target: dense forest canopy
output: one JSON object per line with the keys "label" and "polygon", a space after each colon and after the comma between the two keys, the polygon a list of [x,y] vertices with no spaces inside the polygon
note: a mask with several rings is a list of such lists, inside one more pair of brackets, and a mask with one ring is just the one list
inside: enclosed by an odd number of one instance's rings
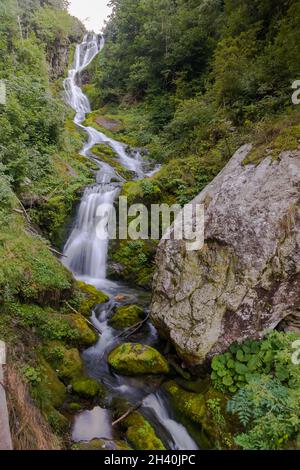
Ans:
{"label": "dense forest canopy", "polygon": [[212,121],[214,125],[214,145],[234,126],[248,130],[259,120],[282,111],[286,107],[290,105],[291,85],[298,75],[298,64],[297,51],[300,39],[300,2],[295,0],[111,0],[113,12],[106,28],[106,49],[94,81],[98,96],[98,104],[112,102],[133,104],[145,100],[149,116],[148,128],[154,133],[163,131],[163,146],[169,146],[169,140],[176,141],[176,148],[171,149],[171,155],[189,151],[195,152],[203,140],[210,140]]}
{"label": "dense forest canopy", "polygon": [[84,30],[78,20],[69,16],[66,10],[67,2],[55,0],[46,1],[26,0],[19,2],[15,0],[7,0],[0,5],[0,46],[1,50],[0,67],[0,79],[4,81],[7,91],[7,106],[0,106],[0,170],[5,179],[1,179],[0,197],[3,204],[7,195],[7,183],[8,179],[16,190],[25,177],[34,180],[38,179],[49,170],[49,156],[59,145],[64,122],[64,114],[61,100],[53,95],[50,90],[49,74],[51,70],[50,58],[61,45],[68,47],[72,42],[80,39]]}

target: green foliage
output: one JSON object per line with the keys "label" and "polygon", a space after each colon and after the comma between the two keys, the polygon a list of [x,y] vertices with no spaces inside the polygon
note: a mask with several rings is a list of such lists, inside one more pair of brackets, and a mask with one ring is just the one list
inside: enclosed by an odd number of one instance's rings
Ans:
{"label": "green foliage", "polygon": [[35,386],[41,382],[43,372],[41,368],[38,368],[30,366],[25,366],[22,371],[24,376],[26,380],[30,385]]}
{"label": "green foliage", "polygon": [[247,340],[240,344],[233,344],[226,353],[214,357],[212,361],[212,370],[211,378],[216,389],[226,392],[235,393],[261,374],[271,374],[283,384],[293,387],[299,386],[300,382],[300,372],[299,367],[293,364],[291,360],[293,351],[292,346],[293,341],[299,339],[299,335],[292,333],[287,334],[274,331],[267,336],[263,341],[257,341]]}
{"label": "green foliage", "polygon": [[243,388],[228,402],[228,412],[237,414],[246,431],[236,436],[235,441],[239,446],[246,450],[277,450],[283,448],[287,441],[297,433],[300,429],[300,414],[299,410],[300,400],[299,388],[292,389],[282,384],[278,379],[274,379],[269,376],[261,375],[260,377],[253,379]]}

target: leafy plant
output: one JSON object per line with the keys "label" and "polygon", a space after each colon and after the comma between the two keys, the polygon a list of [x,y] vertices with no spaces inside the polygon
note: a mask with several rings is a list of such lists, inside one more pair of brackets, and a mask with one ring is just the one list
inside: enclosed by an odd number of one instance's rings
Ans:
{"label": "leafy plant", "polygon": [[278,449],[282,447],[287,440],[300,430],[300,395],[299,390],[292,389],[282,384],[278,379],[274,379],[269,376],[263,375],[258,378],[254,378],[243,388],[228,402],[227,407],[229,413],[237,414],[238,418],[247,431],[236,436],[235,441],[238,445],[244,449],[258,449],[262,450],[271,449]]}
{"label": "leafy plant", "polygon": [[300,386],[300,368],[293,364],[291,359],[293,351],[292,344],[300,336],[294,333],[287,334],[274,331],[267,336],[263,341],[257,341],[247,340],[240,344],[232,344],[227,353],[213,357],[211,366],[212,370],[211,377],[215,388],[221,391],[226,392],[235,393],[256,377],[262,374],[268,374],[272,373],[279,381],[292,387]]}

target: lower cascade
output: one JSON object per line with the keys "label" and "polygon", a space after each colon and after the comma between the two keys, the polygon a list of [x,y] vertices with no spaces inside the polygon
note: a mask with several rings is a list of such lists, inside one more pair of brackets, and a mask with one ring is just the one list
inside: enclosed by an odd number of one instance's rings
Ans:
{"label": "lower cascade", "polygon": [[[133,289],[116,282],[112,282],[106,279],[106,271],[108,247],[108,239],[99,239],[97,228],[100,220],[99,209],[103,203],[112,205],[124,180],[111,166],[98,160],[91,151],[95,144],[102,143],[112,148],[123,166],[135,173],[137,179],[152,174],[144,172],[142,159],[138,151],[132,156],[127,153],[125,146],[93,128],[84,126],[85,115],[91,111],[90,102],[78,85],[78,79],[80,74],[100,52],[104,44],[104,40],[94,34],[87,34],[76,49],[73,67],[64,83],[66,100],[76,113],[74,123],[88,134],[88,139],[82,150],[82,155],[93,160],[99,169],[96,175],[96,183],[86,188],[79,207],[75,222],[64,248],[62,261],[77,279],[85,281],[115,297],[119,293],[125,293],[134,300],[142,297],[138,289]],[[82,353],[86,369],[91,377],[102,381],[109,390],[112,397],[122,397],[134,406],[140,402],[140,412],[147,418],[166,447],[175,450],[194,450],[198,448],[185,427],[176,421],[166,397],[160,389],[155,391],[140,378],[125,377],[111,372],[107,362],[107,355],[115,347],[122,343],[120,336],[109,324],[110,315],[117,302],[111,299],[108,303],[98,306],[92,313],[91,321],[100,334],[97,344]],[[110,412],[97,406],[94,410],[81,412],[75,418],[72,437],[75,442],[91,440],[95,438],[109,439],[113,437]],[[147,322],[143,329],[143,336],[139,335],[139,342],[151,346],[156,346],[159,341],[156,331],[152,324]]]}

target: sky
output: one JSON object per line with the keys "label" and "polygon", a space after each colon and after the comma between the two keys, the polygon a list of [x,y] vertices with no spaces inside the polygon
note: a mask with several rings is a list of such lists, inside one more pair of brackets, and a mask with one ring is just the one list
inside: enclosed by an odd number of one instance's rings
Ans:
{"label": "sky", "polygon": [[70,4],[69,10],[72,15],[77,17],[84,23],[88,30],[93,30],[96,32],[100,32],[103,26],[105,21],[110,13],[110,9],[107,5],[110,0],[69,0]]}

